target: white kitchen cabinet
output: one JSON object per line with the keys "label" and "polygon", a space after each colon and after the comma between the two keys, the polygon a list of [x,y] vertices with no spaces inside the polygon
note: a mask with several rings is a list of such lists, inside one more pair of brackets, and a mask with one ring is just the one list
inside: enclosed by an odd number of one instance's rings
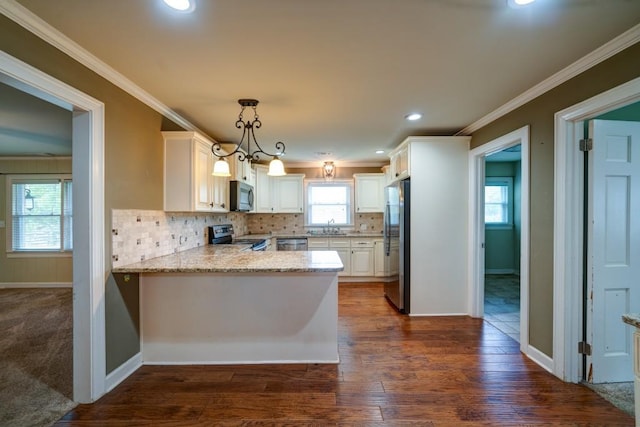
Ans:
{"label": "white kitchen cabinet", "polygon": [[302,213],[304,205],[304,174],[289,174],[281,177],[274,177],[272,181],[272,194],[274,211],[280,213]]}
{"label": "white kitchen cabinet", "polygon": [[212,177],[214,159],[211,150],[212,142],[198,132],[162,132],[165,147],[164,166],[164,211],[195,211],[228,212],[228,179],[221,177]]}
{"label": "white kitchen cabinet", "polygon": [[255,165],[254,169],[255,171],[255,198],[254,200],[255,212],[260,213],[274,213],[274,207],[272,201],[272,182],[271,177],[267,175],[268,169],[266,166],[259,165]]}
{"label": "white kitchen cabinet", "polygon": [[351,259],[350,268],[351,276],[374,276],[374,243],[372,239],[351,239]]}
{"label": "white kitchen cabinet", "polygon": [[325,250],[329,250],[329,239],[327,238],[318,238],[312,237],[314,238],[307,238],[308,244],[308,250],[310,251],[319,250],[317,251]]}
{"label": "white kitchen cabinet", "polygon": [[374,277],[384,277],[389,275],[389,259],[386,255],[384,244],[384,240],[378,239],[374,241]]}
{"label": "white kitchen cabinet", "polygon": [[[241,155],[240,151],[227,159],[229,161],[231,177],[228,178],[231,180],[235,180],[247,183],[250,181],[251,167],[250,163],[246,160],[242,161],[240,159],[240,155],[244,156],[244,150]],[[229,151],[235,150],[236,146],[232,144],[223,144],[223,148]]]}
{"label": "white kitchen cabinet", "polygon": [[355,195],[356,213],[384,212],[384,198],[385,176],[383,173],[363,173],[361,174],[354,174],[355,188]]}
{"label": "white kitchen cabinet", "polygon": [[256,164],[255,169],[256,180],[255,189],[256,196],[255,199],[255,212],[260,213],[302,213],[304,210],[304,188],[303,184],[304,178],[304,174],[291,174],[280,177],[271,177],[267,175],[268,167]]}
{"label": "white kitchen cabinet", "polygon": [[410,144],[402,144],[394,150],[389,154],[390,160],[390,173],[392,181],[401,180],[406,178],[410,176]]}
{"label": "white kitchen cabinet", "polygon": [[347,238],[329,238],[329,250],[333,250],[337,252],[344,266],[344,270],[338,273],[338,276],[351,276],[351,239]]}

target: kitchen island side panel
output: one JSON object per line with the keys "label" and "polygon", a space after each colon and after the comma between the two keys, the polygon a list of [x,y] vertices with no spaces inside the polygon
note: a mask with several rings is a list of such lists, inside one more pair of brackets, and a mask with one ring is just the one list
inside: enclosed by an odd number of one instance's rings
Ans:
{"label": "kitchen island side panel", "polygon": [[338,363],[337,338],[337,272],[323,273],[260,273],[142,274],[140,280],[142,329],[141,333],[143,364],[232,364],[289,363]]}

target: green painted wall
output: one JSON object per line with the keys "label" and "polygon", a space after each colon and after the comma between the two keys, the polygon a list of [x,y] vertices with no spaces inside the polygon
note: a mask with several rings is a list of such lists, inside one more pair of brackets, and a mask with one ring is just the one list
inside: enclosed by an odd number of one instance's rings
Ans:
{"label": "green painted wall", "polygon": [[530,316],[529,329],[530,344],[552,358],[553,332],[553,223],[554,201],[554,119],[555,113],[640,76],[640,44],[636,44],[546,93],[473,133],[471,144],[472,149],[526,125],[530,125],[530,254]]}

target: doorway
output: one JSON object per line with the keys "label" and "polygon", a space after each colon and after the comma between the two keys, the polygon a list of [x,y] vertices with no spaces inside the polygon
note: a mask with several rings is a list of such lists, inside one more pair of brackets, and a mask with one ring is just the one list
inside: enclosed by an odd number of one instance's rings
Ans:
{"label": "doorway", "polygon": [[578,143],[585,135],[584,122],[604,114],[640,101],[640,77],[633,80],[557,113],[556,112],[555,177],[554,260],[554,318],[553,371],[558,377],[570,382],[578,382],[588,377],[587,367],[578,351],[577,343],[584,339],[583,324],[584,319],[582,298],[584,291],[583,284],[585,277],[583,257],[575,257],[575,249],[585,247],[584,219],[585,189],[584,178],[585,170],[582,153]]}
{"label": "doorway", "polygon": [[73,162],[72,175],[77,179],[73,186],[73,252],[73,390],[74,400],[81,403],[90,403],[104,394],[106,373],[105,364],[105,343],[104,284],[106,278],[104,248],[104,104],[56,79],[5,53],[0,51],[0,81],[8,85],[73,112],[72,151]]}
{"label": "doorway", "polygon": [[520,246],[521,224],[521,145],[518,144],[485,156],[485,188],[484,192],[485,210],[484,214],[485,230],[485,254],[484,319],[498,329],[520,343]]}
{"label": "doorway", "polygon": [[470,251],[469,255],[470,287],[470,314],[475,317],[485,317],[485,292],[486,254],[485,213],[485,178],[487,171],[491,166],[487,167],[487,158],[496,153],[506,150],[517,151],[515,147],[520,146],[519,196],[520,200],[520,230],[517,248],[512,255],[514,259],[512,263],[514,273],[519,271],[519,332],[519,339],[521,351],[533,358],[528,345],[528,320],[529,230],[529,127],[525,126],[486,144],[471,150],[469,157],[471,206],[469,213]]}

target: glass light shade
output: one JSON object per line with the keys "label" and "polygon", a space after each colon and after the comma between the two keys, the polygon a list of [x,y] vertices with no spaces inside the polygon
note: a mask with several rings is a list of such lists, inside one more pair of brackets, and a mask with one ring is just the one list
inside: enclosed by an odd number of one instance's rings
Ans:
{"label": "glass light shade", "polygon": [[284,168],[283,162],[277,157],[275,157],[269,164],[269,168],[267,174],[267,175],[272,176],[282,176],[286,175]]}
{"label": "glass light shade", "polygon": [[231,176],[230,172],[229,163],[224,159],[218,159],[214,164],[213,172],[212,175],[214,176],[227,177]]}

